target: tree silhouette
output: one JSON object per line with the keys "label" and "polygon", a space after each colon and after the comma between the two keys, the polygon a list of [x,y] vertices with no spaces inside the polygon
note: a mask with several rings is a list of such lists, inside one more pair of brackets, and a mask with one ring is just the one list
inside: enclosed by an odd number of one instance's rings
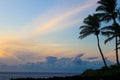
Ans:
{"label": "tree silhouette", "polygon": [[97,7],[96,11],[98,11],[100,12],[96,14],[100,16],[102,21],[104,21],[108,22],[113,21],[113,24],[111,26],[107,26],[101,29],[103,30],[102,34],[108,37],[105,41],[106,44],[109,40],[110,41],[115,38],[115,45],[116,55],[116,59],[117,65],[119,65],[119,61],[118,50],[118,34],[120,31],[119,27],[120,27],[118,23],[117,24],[117,20],[119,17],[119,9],[117,9],[117,0],[102,0],[98,1],[98,4],[101,4]]}
{"label": "tree silhouette", "polygon": [[85,18],[83,22],[85,24],[80,27],[81,30],[79,38],[82,39],[92,34],[94,34],[96,36],[99,50],[104,64],[107,68],[107,66],[103,53],[101,49],[99,40],[100,28],[100,20],[98,16],[94,14],[95,15],[90,15],[86,18]]}

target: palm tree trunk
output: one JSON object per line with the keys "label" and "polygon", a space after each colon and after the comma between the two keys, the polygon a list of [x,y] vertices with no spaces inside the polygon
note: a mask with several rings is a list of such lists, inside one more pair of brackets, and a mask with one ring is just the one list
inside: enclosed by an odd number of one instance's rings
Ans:
{"label": "palm tree trunk", "polygon": [[106,62],[102,51],[99,43],[99,39],[98,35],[96,35],[98,44],[98,46],[102,59],[105,66],[106,67],[107,67],[107,63]]}
{"label": "palm tree trunk", "polygon": [[[118,43],[117,45],[118,41],[117,38],[118,36],[116,30],[115,33],[116,31],[115,41],[115,45],[116,49],[115,47],[116,53],[116,61],[117,65],[119,65],[119,61],[118,48]],[[116,29],[117,29],[116,23],[117,24],[115,17],[114,19],[113,17],[113,21],[115,25]]]}
{"label": "palm tree trunk", "polygon": [[117,34],[115,38],[116,50],[116,61],[118,66],[119,64],[119,59],[118,50],[118,46],[117,42],[118,44],[117,36]]}

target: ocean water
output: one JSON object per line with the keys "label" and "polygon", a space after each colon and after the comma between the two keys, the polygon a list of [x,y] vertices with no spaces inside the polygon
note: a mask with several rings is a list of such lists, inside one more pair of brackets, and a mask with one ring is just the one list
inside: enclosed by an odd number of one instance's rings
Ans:
{"label": "ocean water", "polygon": [[29,78],[27,77],[32,78],[43,78],[56,77],[61,77],[70,76],[79,75],[79,73],[46,73],[32,72],[0,72],[0,80],[10,80],[12,78]]}

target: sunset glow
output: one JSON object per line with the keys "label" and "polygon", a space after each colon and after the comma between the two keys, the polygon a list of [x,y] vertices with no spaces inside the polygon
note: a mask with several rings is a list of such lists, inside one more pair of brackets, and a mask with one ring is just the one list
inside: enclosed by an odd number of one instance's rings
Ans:
{"label": "sunset glow", "polygon": [[[97,46],[96,39],[94,36],[92,36],[83,40],[78,39],[79,33],[80,32],[79,28],[82,24],[83,20],[88,14],[92,14],[95,10],[97,4],[96,4],[98,0],[1,0],[0,3],[0,12],[1,10],[0,17],[0,63],[4,63],[10,65],[23,64],[30,62],[38,62],[40,61],[44,62],[46,57],[49,56],[54,56],[58,58],[59,59],[63,57],[65,57],[72,58],[81,53],[85,55],[81,58],[84,59],[84,60],[89,57],[97,57],[101,60]],[[114,46],[112,42],[108,45],[104,45],[104,40],[101,41],[104,53],[108,59],[114,60],[112,56],[114,55]],[[103,39],[103,37],[100,38]]]}

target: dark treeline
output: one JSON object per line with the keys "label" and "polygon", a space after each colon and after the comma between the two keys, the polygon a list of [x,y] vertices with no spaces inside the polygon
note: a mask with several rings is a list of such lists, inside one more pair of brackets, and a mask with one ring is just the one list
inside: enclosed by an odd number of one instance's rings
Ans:
{"label": "dark treeline", "polygon": [[[23,78],[19,79],[13,79],[16,80],[120,80],[120,78],[119,78],[115,76],[113,77],[114,76],[110,77],[111,76],[105,77],[82,77],[78,76],[75,76],[71,77],[67,77],[61,78],[63,77],[57,77],[46,79],[42,78],[44,79],[37,78],[39,79],[31,78],[25,78],[27,79]],[[11,80],[13,80],[12,78]]]}
{"label": "dark treeline", "polygon": [[60,77],[46,78],[24,78],[10,79],[13,80],[120,80],[119,73],[120,75],[120,67],[115,65],[113,65],[109,67],[103,67],[100,69],[95,70],[89,69],[88,69],[85,71],[80,75],[68,77]]}

